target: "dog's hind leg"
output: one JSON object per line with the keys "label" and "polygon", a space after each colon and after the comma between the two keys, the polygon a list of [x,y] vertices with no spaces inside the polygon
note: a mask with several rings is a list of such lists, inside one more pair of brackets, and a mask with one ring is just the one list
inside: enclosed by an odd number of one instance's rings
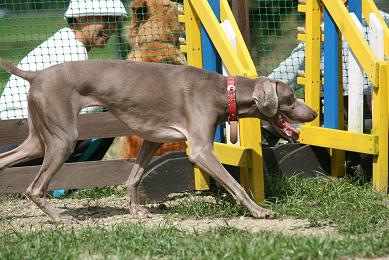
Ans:
{"label": "dog's hind leg", "polygon": [[141,218],[150,217],[150,213],[144,208],[139,205],[136,193],[138,185],[145,171],[145,169],[151,160],[154,154],[162,144],[148,141],[144,140],[141,147],[138,155],[131,171],[129,177],[127,181],[128,194],[127,195],[129,204],[129,208],[131,216],[137,218]]}
{"label": "dog's hind leg", "polygon": [[32,123],[29,118],[29,134],[26,140],[20,145],[14,149],[1,154],[0,155],[0,170],[11,166],[20,163],[35,159],[43,156],[43,148],[40,140]]}
{"label": "dog's hind leg", "polygon": [[64,142],[61,140],[53,141],[55,140],[50,140],[46,148],[44,161],[37,175],[26,191],[27,196],[43,211],[55,221],[61,221],[65,223],[73,223],[78,222],[71,217],[66,216],[62,216],[58,210],[49,206],[45,197],[49,184],[49,183],[53,176],[57,173],[71,153],[74,146],[73,141],[69,139],[68,141]]}
{"label": "dog's hind leg", "polygon": [[[66,223],[73,223],[77,222],[74,218],[61,215],[57,209],[49,206],[45,197],[50,181],[63,165],[65,161],[71,154],[75,146],[77,135],[77,111],[70,112],[68,108],[60,106],[69,104],[57,102],[58,107],[53,107],[49,108],[45,106],[44,102],[34,102],[29,100],[29,107],[31,111],[31,116],[37,131],[40,136],[45,148],[43,163],[37,175],[27,189],[26,194],[38,207],[54,220]],[[69,113],[62,113],[59,111],[69,111]],[[42,113],[46,111],[46,114]]]}

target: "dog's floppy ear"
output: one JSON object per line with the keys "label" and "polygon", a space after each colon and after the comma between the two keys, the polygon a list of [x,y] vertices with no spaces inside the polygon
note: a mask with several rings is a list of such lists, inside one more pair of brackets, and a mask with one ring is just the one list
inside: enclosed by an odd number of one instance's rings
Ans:
{"label": "dog's floppy ear", "polygon": [[258,78],[255,86],[253,94],[253,97],[260,112],[266,116],[266,117],[271,118],[275,116],[278,110],[278,99],[276,89],[276,81],[266,78]]}

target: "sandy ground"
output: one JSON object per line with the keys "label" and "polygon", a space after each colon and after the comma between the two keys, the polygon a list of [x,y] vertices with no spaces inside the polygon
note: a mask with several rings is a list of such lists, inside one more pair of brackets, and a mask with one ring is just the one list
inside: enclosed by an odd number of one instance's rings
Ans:
{"label": "sandy ground", "polygon": [[[81,221],[79,224],[73,224],[72,226],[81,228],[92,225],[103,225],[107,226],[119,223],[143,223],[146,227],[167,224],[173,225],[185,230],[192,231],[194,230],[201,231],[220,226],[224,226],[228,225],[254,232],[265,230],[272,230],[284,233],[307,235],[336,235],[337,233],[335,229],[331,227],[311,228],[307,220],[292,219],[277,219],[267,220],[255,219],[248,217],[244,217],[228,219],[185,219],[176,214],[171,213],[169,209],[177,205],[177,201],[169,201],[162,204],[146,205],[153,214],[152,218],[142,219],[131,219],[128,213],[126,199],[118,197],[112,196],[110,197],[94,200],[86,199],[50,199],[50,204],[61,209],[65,213],[74,217]],[[13,199],[0,200],[0,233],[11,229],[19,231],[24,231],[45,228],[49,228],[57,226],[39,209],[30,201],[26,199]]]}

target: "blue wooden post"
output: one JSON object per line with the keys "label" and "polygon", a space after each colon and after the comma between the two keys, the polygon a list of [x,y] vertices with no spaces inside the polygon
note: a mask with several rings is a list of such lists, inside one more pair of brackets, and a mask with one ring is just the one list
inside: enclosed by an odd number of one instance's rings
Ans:
{"label": "blue wooden post", "polygon": [[339,86],[339,67],[338,52],[338,45],[339,33],[335,23],[331,16],[325,8],[324,13],[324,33],[325,37],[324,46],[324,112],[324,127],[329,128],[338,129],[339,125],[339,113],[338,115],[339,107],[338,96]]}
{"label": "blue wooden post", "polygon": [[348,8],[349,12],[351,12],[355,13],[355,14],[361,23],[362,23],[362,4],[361,0],[349,0],[348,3]]}
{"label": "blue wooden post", "polygon": [[[203,25],[201,27],[202,56],[203,64],[203,68],[210,71],[214,71],[222,74],[222,64],[221,59],[217,51],[210,38]],[[220,21],[220,0],[208,0],[208,1],[218,20]],[[221,142],[224,138],[224,126],[218,126],[215,135],[215,142]]]}
{"label": "blue wooden post", "polygon": [[[358,19],[361,23],[362,25],[362,1],[360,0],[349,0],[348,3],[348,9],[350,13],[354,13]],[[365,128],[365,120],[363,120],[363,128]],[[350,50],[351,52],[351,49]]]}
{"label": "blue wooden post", "polygon": [[[337,129],[339,125],[338,111],[339,107],[338,97],[339,85],[339,66],[343,60],[338,60],[338,44],[339,34],[335,22],[325,8],[324,17],[324,33],[325,37],[324,46],[324,107],[325,111],[324,118],[324,127]],[[362,23],[362,5],[361,0],[348,0],[349,12],[354,12],[358,18]]]}

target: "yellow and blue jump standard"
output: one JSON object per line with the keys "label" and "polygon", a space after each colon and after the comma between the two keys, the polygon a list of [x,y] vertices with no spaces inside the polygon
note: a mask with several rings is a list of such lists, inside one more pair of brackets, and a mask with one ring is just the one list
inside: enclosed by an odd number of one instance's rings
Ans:
{"label": "yellow and blue jump standard", "polygon": [[[333,98],[325,103],[325,127],[320,127],[317,121],[306,124],[301,127],[300,142],[306,144],[320,146],[338,150],[358,152],[373,155],[373,175],[372,182],[375,189],[383,194],[387,194],[388,186],[388,131],[389,123],[388,108],[389,62],[377,56],[374,51],[362,36],[360,30],[341,0],[306,0],[306,4],[300,4],[299,11],[306,11],[306,35],[299,35],[299,40],[306,40],[306,55],[305,78],[300,78],[299,82],[305,85],[306,102],[316,110],[318,109],[320,76],[320,40],[331,40],[331,28],[331,17],[337,28],[349,45],[351,50],[373,85],[373,128],[370,134],[359,133],[335,129],[337,125],[341,129],[343,116],[338,116],[338,123],[336,123],[336,110],[341,111],[340,97],[343,93],[341,89],[342,84],[334,82],[325,89],[325,95],[331,94]],[[383,35],[378,37],[384,38],[384,54],[389,56],[389,30],[378,10],[373,0],[355,1],[349,1],[351,11],[361,20],[360,9],[364,18],[368,24],[376,26],[376,22],[370,21],[370,14],[374,13],[383,30]],[[328,12],[325,24],[325,34],[323,38],[320,32],[320,10],[323,5]],[[326,74],[337,73],[327,65]],[[339,66],[338,82],[342,79]],[[327,49],[324,56],[328,56],[331,51]],[[336,85],[338,89],[338,98],[335,94]],[[332,65],[341,62],[339,58]],[[328,83],[327,76],[324,80],[324,84]],[[332,42],[338,37],[333,36]],[[337,56],[333,54],[332,59]],[[339,103],[334,105],[334,101]]]}
{"label": "yellow and blue jump standard", "polygon": [[[230,8],[227,0],[184,0],[184,14],[179,16],[179,21],[185,23],[186,39],[186,44],[180,46],[180,50],[187,53],[188,64],[201,68],[208,62],[210,55],[204,55],[202,49],[207,48],[203,41],[202,35],[207,35],[227,69],[232,76],[243,76],[251,78],[257,78],[257,72],[241,33]],[[240,119],[239,125],[240,129],[240,146],[235,146],[217,142],[214,143],[214,152],[222,164],[240,167],[240,183],[251,194],[257,203],[262,203],[264,200],[264,182],[262,157],[260,124],[259,119]],[[195,189],[200,190],[204,190],[209,189],[209,179],[208,175],[195,166],[194,173],[195,185]],[[236,51],[234,50],[220,24],[220,20],[229,20],[236,35]],[[220,9],[220,18],[216,17],[211,5]],[[201,32],[202,24],[207,34]],[[215,55],[210,62],[215,65]]]}

